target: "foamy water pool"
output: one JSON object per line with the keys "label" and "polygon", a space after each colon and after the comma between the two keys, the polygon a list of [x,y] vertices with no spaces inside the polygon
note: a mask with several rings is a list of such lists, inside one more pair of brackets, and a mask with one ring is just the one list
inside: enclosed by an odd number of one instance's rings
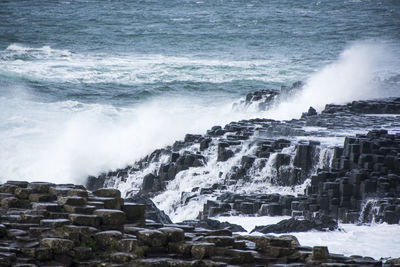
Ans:
{"label": "foamy water pool", "polygon": [[[369,226],[365,225],[359,226],[351,224],[339,224],[341,231],[320,232],[322,231],[313,231],[289,234],[296,236],[302,246],[328,246],[329,252],[332,253],[343,254],[347,256],[355,255],[368,256],[378,260],[381,258],[395,258],[400,257],[400,225],[390,225],[385,223],[383,224],[376,224]],[[230,223],[239,224],[249,232],[257,225],[263,225],[274,224],[284,219],[291,218],[287,216],[271,217],[267,216],[253,217],[231,216],[233,217],[218,217],[217,219],[222,222],[226,221]],[[256,235],[260,235],[260,233],[252,233]]]}

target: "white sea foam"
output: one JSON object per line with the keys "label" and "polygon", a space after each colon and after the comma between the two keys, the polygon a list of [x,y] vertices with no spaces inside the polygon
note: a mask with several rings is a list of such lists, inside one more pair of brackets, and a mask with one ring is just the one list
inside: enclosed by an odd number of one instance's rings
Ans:
{"label": "white sea foam", "polygon": [[8,179],[48,180],[57,178],[57,182],[69,182],[82,183],[87,175],[96,175],[103,171],[124,167],[158,148],[171,144],[176,140],[182,139],[186,133],[203,133],[213,125],[226,123],[255,115],[231,112],[231,103],[217,103],[206,107],[202,102],[195,99],[155,99],[130,108],[117,108],[112,106],[100,104],[85,104],[74,101],[47,103],[36,102],[31,100],[28,92],[21,88],[12,96],[0,97],[1,110],[0,115],[0,172],[1,181]]}
{"label": "white sea foam", "polygon": [[220,83],[238,80],[251,80],[271,82],[289,81],[306,74],[309,69],[305,66],[284,76],[280,75],[281,68],[289,60],[283,56],[275,55],[269,59],[261,60],[240,60],[167,56],[159,54],[152,54],[146,55],[130,53],[119,54],[72,53],[67,50],[60,50],[45,46],[37,48],[16,44],[11,44],[4,51],[0,51],[0,70],[19,75],[31,79],[43,81],[79,83],[112,83],[126,85],[134,85],[144,83],[186,81]]}
{"label": "white sea foam", "polygon": [[400,88],[388,88],[388,84],[382,84],[383,80],[396,74],[400,66],[400,53],[398,49],[381,43],[361,42],[353,45],[344,51],[340,56],[338,60],[328,65],[321,70],[312,75],[307,79],[303,90],[292,99],[282,103],[268,113],[272,118],[281,119],[289,119],[298,117],[311,106],[320,111],[329,103],[341,104],[357,100],[378,98],[396,95],[400,95]]}
{"label": "white sea foam", "polygon": [[[349,224],[339,224],[341,231],[322,232],[318,231],[313,231],[289,234],[296,236],[302,246],[328,246],[329,252],[343,254],[347,256],[355,255],[368,256],[378,259],[388,257],[396,258],[399,256],[400,240],[400,225],[389,225],[385,223],[383,224],[375,224],[371,226],[364,225],[360,226]],[[231,217],[218,217],[217,219],[222,222],[225,221],[232,223],[241,225],[247,231],[251,231],[255,226],[262,225],[274,224],[284,219],[289,218],[284,216],[272,217],[265,216],[259,217],[253,217],[233,216]],[[261,233],[253,233],[256,235],[261,235]]]}

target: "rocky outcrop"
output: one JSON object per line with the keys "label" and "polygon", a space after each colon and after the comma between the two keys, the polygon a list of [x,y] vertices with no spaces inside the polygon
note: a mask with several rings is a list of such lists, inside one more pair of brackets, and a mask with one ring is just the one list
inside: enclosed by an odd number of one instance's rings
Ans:
{"label": "rocky outcrop", "polygon": [[58,185],[50,183],[31,183],[16,181],[10,181],[0,186],[1,197],[0,220],[0,266],[80,266],[192,266],[278,266],[291,263],[318,266],[328,264],[359,266],[381,266],[380,261],[360,257],[356,259],[328,253],[327,247],[302,247],[294,236],[277,237],[273,236],[252,236],[234,235],[230,229],[207,230],[184,224],[145,223],[145,206],[122,199],[118,190],[112,189],[100,189],[89,193],[83,186],[71,185]]}
{"label": "rocky outcrop", "polygon": [[265,234],[270,233],[283,233],[300,232],[304,232],[312,230],[325,231],[332,231],[338,229],[338,223],[330,217],[325,215],[321,215],[311,219],[307,219],[303,220],[292,218],[285,220],[283,220],[275,224],[263,226],[257,226],[250,232],[260,232]]}
{"label": "rocky outcrop", "polygon": [[156,223],[167,224],[171,224],[172,222],[168,215],[165,214],[164,211],[159,210],[152,200],[144,196],[136,195],[135,195],[125,200],[137,203],[142,204],[146,206],[145,214],[145,218],[152,221]]}
{"label": "rocky outcrop", "polygon": [[[214,126],[204,135],[187,134],[183,141],[177,141],[173,145],[158,150],[127,168],[99,176],[95,184],[91,178],[90,186],[100,186],[115,187],[122,183],[138,182],[141,186],[125,193],[128,198],[136,194],[153,197],[163,193],[167,184],[182,174],[193,179],[209,175],[211,166],[220,170],[212,184],[206,183],[202,186],[193,187],[190,191],[180,191],[176,193],[177,200],[173,206],[188,205],[190,202],[205,199],[203,209],[200,213],[198,219],[204,219],[220,215],[264,215],[275,216],[279,215],[302,216],[307,219],[311,219],[317,214],[324,214],[344,222],[362,223],[374,221],[393,223],[399,223],[399,135],[390,133],[382,128],[395,129],[399,126],[398,118],[394,114],[399,114],[399,98],[391,98],[369,101],[356,101],[343,105],[329,105],[320,113],[311,107],[301,118],[288,121],[278,121],[267,119],[255,119],[232,122],[224,126]],[[267,91],[249,94],[245,101],[249,105],[263,101],[272,105],[272,99],[281,98],[280,94]],[[315,140],[338,137],[345,139],[343,146],[330,147]],[[287,194],[269,194],[261,190],[275,186],[284,187]],[[298,85],[285,89],[294,94]],[[391,117],[373,114],[393,113]],[[349,131],[362,133],[352,137]],[[274,96],[267,101],[266,93]],[[306,191],[300,191],[302,183]]]}
{"label": "rocky outcrop", "polygon": [[227,222],[221,222],[217,220],[209,219],[204,219],[202,220],[191,220],[183,221],[182,224],[190,225],[210,230],[220,230],[227,229],[233,232],[248,232],[241,226],[236,224],[232,224]]}

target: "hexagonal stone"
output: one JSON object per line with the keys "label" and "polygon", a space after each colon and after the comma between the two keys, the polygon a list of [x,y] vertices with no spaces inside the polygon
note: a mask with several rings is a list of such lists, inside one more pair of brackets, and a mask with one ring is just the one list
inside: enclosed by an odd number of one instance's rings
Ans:
{"label": "hexagonal stone", "polygon": [[92,240],[92,236],[99,231],[95,228],[90,226],[84,226],[68,225],[63,228],[64,235],[65,233],[68,238],[69,239],[74,240],[82,242],[91,242]]}
{"label": "hexagonal stone", "polygon": [[14,195],[9,193],[0,193],[0,200],[11,197],[14,197]]}
{"label": "hexagonal stone", "polygon": [[14,194],[15,191],[17,187],[16,185],[8,184],[4,184],[0,186],[0,192],[5,193]]}
{"label": "hexagonal stone", "polygon": [[234,244],[234,238],[229,236],[207,236],[202,239],[207,242],[213,243],[217,246],[225,247],[228,246],[233,246]]}
{"label": "hexagonal stone", "polygon": [[52,256],[52,251],[50,247],[40,247],[35,249],[35,259],[40,260],[40,261],[47,260],[51,259],[53,255]]}
{"label": "hexagonal stone", "polygon": [[32,209],[37,210],[43,210],[51,212],[61,212],[62,210],[62,206],[56,203],[48,202],[38,202],[36,203],[32,203]]}
{"label": "hexagonal stone", "polygon": [[235,249],[227,249],[226,254],[224,254],[230,257],[231,257],[230,262],[231,263],[238,264],[253,263],[255,260],[252,251],[241,250]]}
{"label": "hexagonal stone", "polygon": [[299,247],[300,245],[299,241],[298,240],[295,236],[291,235],[282,235],[279,237],[282,241],[282,239],[289,240],[290,240],[292,248],[293,247]]}
{"label": "hexagonal stone", "polygon": [[191,249],[191,253],[194,258],[200,259],[207,258],[211,257],[215,255],[215,244],[211,243],[204,242],[200,243],[195,243],[193,244]]}
{"label": "hexagonal stone", "polygon": [[167,242],[167,237],[163,232],[156,230],[142,230],[138,232],[137,231],[137,236],[138,240],[149,246],[153,247],[157,247],[164,246]]}
{"label": "hexagonal stone", "polygon": [[40,193],[31,193],[29,196],[29,200],[32,202],[50,202],[54,200],[56,198],[53,195]]}
{"label": "hexagonal stone", "polygon": [[36,193],[48,193],[51,186],[55,185],[54,184],[45,182],[33,182],[29,184],[29,187],[32,188],[33,192]]}
{"label": "hexagonal stone", "polygon": [[101,223],[101,217],[100,217],[96,215],[92,215],[74,214],[69,214],[69,219],[72,224],[82,226],[87,226],[98,227]]}
{"label": "hexagonal stone", "polygon": [[292,240],[287,238],[282,238],[269,235],[265,236],[260,236],[254,237],[254,241],[256,245],[257,250],[260,250],[266,252],[270,252],[270,248],[268,248],[272,246],[277,247],[283,247],[290,248],[292,245]]}
{"label": "hexagonal stone", "polygon": [[312,250],[312,258],[315,260],[323,260],[328,258],[329,256],[329,252],[327,247],[325,246],[314,246]]}
{"label": "hexagonal stone", "polygon": [[5,209],[16,208],[17,208],[21,206],[21,204],[18,198],[14,197],[7,197],[1,200],[1,207]]}
{"label": "hexagonal stone", "polygon": [[43,219],[40,221],[40,225],[42,226],[56,228],[54,227],[59,227],[70,224],[70,221],[67,219]]}
{"label": "hexagonal stone", "polygon": [[102,202],[104,207],[104,209],[115,209],[119,210],[124,202],[125,201],[121,198],[102,197],[93,197],[88,199],[91,201],[87,202],[91,204],[89,205],[94,205],[93,202]]}
{"label": "hexagonal stone", "polygon": [[40,247],[45,247],[49,248],[56,254],[61,254],[66,253],[74,247],[74,243],[71,240],[58,238],[45,238],[40,241]]}
{"label": "hexagonal stone", "polygon": [[30,194],[31,194],[32,190],[31,188],[22,188],[18,187],[20,188],[16,188],[15,193],[14,191],[15,196],[19,198],[20,199],[28,199]]}
{"label": "hexagonal stone", "polygon": [[7,234],[7,229],[5,225],[1,224],[0,225],[0,238],[6,236]]}
{"label": "hexagonal stone", "polygon": [[88,247],[74,247],[71,253],[70,253],[72,257],[73,257],[81,261],[83,260],[87,260],[92,258],[93,257],[92,248]]}
{"label": "hexagonal stone", "polygon": [[96,242],[101,248],[116,248],[120,239],[122,239],[122,233],[119,231],[102,231],[104,232],[99,232],[94,235]]}
{"label": "hexagonal stone", "polygon": [[86,204],[86,199],[85,199],[81,197],[75,196],[69,196],[65,197],[58,197],[57,202],[61,205],[68,205],[77,206],[81,206]]}
{"label": "hexagonal stone", "polygon": [[85,198],[88,198],[88,192],[86,190],[80,189],[72,189],[67,192],[67,196],[77,196]]}
{"label": "hexagonal stone", "polygon": [[78,214],[92,214],[96,208],[96,207],[88,205],[80,206],[78,206],[64,205],[64,210],[67,212]]}
{"label": "hexagonal stone", "polygon": [[168,245],[168,250],[173,253],[175,253],[189,257],[191,256],[191,252],[192,244],[191,242],[185,242],[181,241],[183,242],[170,242]]}
{"label": "hexagonal stone", "polygon": [[93,195],[100,197],[106,197],[117,198],[121,198],[121,194],[119,190],[110,188],[101,188],[93,192]]}
{"label": "hexagonal stone", "polygon": [[134,260],[136,257],[132,256],[134,255],[130,253],[121,252],[117,252],[110,255],[110,259],[112,262],[124,264],[124,263],[128,263]]}
{"label": "hexagonal stone", "polygon": [[121,210],[107,209],[98,209],[94,211],[94,215],[97,215],[102,218],[102,223],[105,225],[123,225],[125,222],[126,217],[124,212],[120,211]]}
{"label": "hexagonal stone", "polygon": [[138,244],[138,240],[135,238],[126,238],[119,240],[117,247],[119,251],[128,252],[132,252],[139,246]]}
{"label": "hexagonal stone", "polygon": [[182,229],[173,227],[162,227],[164,228],[159,228],[158,231],[160,231],[167,235],[168,241],[171,242],[177,242],[182,241],[185,239],[184,232]]}
{"label": "hexagonal stone", "polygon": [[27,187],[29,183],[26,181],[18,181],[10,180],[5,183],[7,184],[14,185],[21,188],[25,188]]}
{"label": "hexagonal stone", "polygon": [[125,203],[125,204],[121,206],[122,211],[124,211],[127,217],[127,219],[128,221],[137,222],[142,225],[144,226],[145,222],[145,212],[146,206],[142,204],[132,203]]}

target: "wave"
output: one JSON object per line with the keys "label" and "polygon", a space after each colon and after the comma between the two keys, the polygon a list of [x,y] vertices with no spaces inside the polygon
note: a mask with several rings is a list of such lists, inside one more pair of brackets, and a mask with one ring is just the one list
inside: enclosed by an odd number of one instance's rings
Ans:
{"label": "wave", "polygon": [[75,101],[68,101],[49,103],[43,103],[31,101],[28,93],[24,93],[22,87],[20,93],[13,98],[7,97],[0,97],[0,148],[2,152],[0,156],[0,180],[3,182],[9,179],[38,180],[52,180],[57,179],[57,183],[84,183],[87,175],[97,175],[104,171],[121,168],[158,148],[163,147],[183,138],[186,133],[203,133],[211,125],[222,124],[256,115],[232,112],[230,103],[221,102],[211,106],[207,105],[195,98],[185,99],[158,98],[129,108],[119,108],[112,106],[100,104],[86,104]]}
{"label": "wave", "polygon": [[400,83],[389,83],[394,77],[398,77],[400,68],[400,47],[396,47],[383,43],[379,43],[368,41],[354,44],[342,52],[337,61],[327,65],[319,71],[312,75],[306,80],[304,88],[293,98],[279,104],[274,109],[270,111],[269,116],[276,119],[289,119],[298,117],[311,106],[320,111],[329,103],[342,104],[356,100],[370,99],[400,95]]}
{"label": "wave", "polygon": [[226,59],[182,57],[151,54],[116,53],[111,55],[102,53],[79,53],[56,49],[46,46],[35,48],[18,44],[12,44],[0,53],[0,69],[11,74],[17,74],[22,77],[40,81],[86,84],[107,83],[126,85],[134,85],[146,83],[166,83],[180,81],[220,83],[242,80],[272,82],[286,82],[305,75],[311,69],[305,66],[301,67],[290,66],[291,70],[282,75],[282,70],[288,62],[288,57],[276,55],[264,60],[240,60]]}

